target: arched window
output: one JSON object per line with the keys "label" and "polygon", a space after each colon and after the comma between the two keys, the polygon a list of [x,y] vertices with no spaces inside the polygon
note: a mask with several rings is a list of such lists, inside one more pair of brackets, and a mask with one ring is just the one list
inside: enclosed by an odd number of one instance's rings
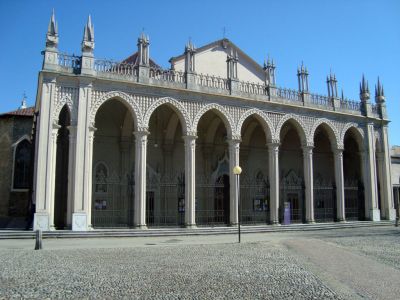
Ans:
{"label": "arched window", "polygon": [[18,143],[15,149],[14,159],[13,182],[13,189],[29,189],[30,177],[31,155],[32,146],[30,142],[26,139],[25,139]]}
{"label": "arched window", "polygon": [[95,192],[98,193],[107,193],[107,186],[108,170],[104,163],[99,163],[96,167],[95,178],[96,182],[95,183]]}

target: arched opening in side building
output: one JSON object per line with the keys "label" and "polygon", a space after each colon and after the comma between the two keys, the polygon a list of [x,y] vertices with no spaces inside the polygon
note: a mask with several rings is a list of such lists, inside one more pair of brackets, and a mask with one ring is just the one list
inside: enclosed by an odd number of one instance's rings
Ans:
{"label": "arched opening in side building", "polygon": [[242,141],[240,147],[240,164],[243,171],[240,179],[241,222],[244,224],[264,224],[269,223],[270,199],[270,188],[268,174],[268,150],[265,132],[259,120],[253,115],[244,120],[241,131]]}
{"label": "arched opening in side building", "polygon": [[69,131],[68,126],[70,126],[71,115],[68,107],[66,104],[62,109],[59,115],[58,124],[61,127],[58,129],[57,140],[56,163],[55,194],[54,205],[54,225],[56,229],[63,229],[70,225],[67,220],[68,204],[68,186],[69,154]]}
{"label": "arched opening in side building", "polygon": [[93,148],[92,179],[92,225],[96,228],[108,228],[129,227],[133,225],[133,215],[134,187],[135,183],[134,178],[135,172],[134,168],[135,152],[135,145],[133,133],[135,129],[133,116],[128,104],[121,99],[117,98],[113,98],[103,103],[97,111],[95,119],[95,124],[96,130],[94,134]]}
{"label": "arched opening in side building", "polygon": [[280,182],[279,220],[281,224],[301,223],[305,221],[305,206],[304,183],[303,157],[301,137],[300,134],[301,130],[296,122],[289,120],[282,127],[280,134],[280,138],[281,144],[279,154]]}
{"label": "arched opening in side building", "polygon": [[334,160],[332,150],[332,143],[330,137],[334,134],[326,124],[322,124],[316,128],[314,135],[313,164],[314,208],[314,218],[316,222],[333,222],[336,214],[335,187]]}
{"label": "arched opening in side building", "polygon": [[150,118],[149,128],[150,134],[148,138],[147,157],[146,205],[146,224],[149,226],[182,226],[184,223],[185,201],[185,181],[184,183],[185,159],[184,146],[182,125],[178,113],[167,104],[163,104],[155,109]]}
{"label": "arched opening in side building", "polygon": [[364,185],[362,179],[362,171],[360,147],[359,134],[355,128],[351,128],[345,133],[344,140],[343,165],[344,179],[345,207],[345,216],[346,220],[365,220],[365,208]]}
{"label": "arched opening in side building", "polygon": [[227,130],[222,115],[211,110],[207,112],[200,118],[197,129],[196,154],[196,201],[195,205],[196,213],[196,224],[201,225],[222,225],[229,224],[230,201],[229,168],[229,159],[227,139]]}

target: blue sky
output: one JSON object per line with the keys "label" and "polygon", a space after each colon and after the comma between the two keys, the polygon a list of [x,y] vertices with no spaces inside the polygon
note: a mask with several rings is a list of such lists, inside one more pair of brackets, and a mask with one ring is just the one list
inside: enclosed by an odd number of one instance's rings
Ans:
{"label": "blue sky", "polygon": [[400,0],[334,0],[298,1],[294,0],[266,1],[217,1],[213,0],[191,1],[95,1],[91,0],[43,1],[2,0],[0,4],[0,67],[0,81],[2,89],[0,104],[0,113],[18,108],[25,90],[30,105],[34,104],[37,86],[37,76],[42,64],[41,52],[44,48],[45,35],[51,10],[55,9],[60,38],[59,49],[63,52],[79,54],[83,30],[88,14],[91,14],[95,29],[95,57],[121,60],[136,51],[137,38],[143,28],[150,37],[150,56],[159,64],[167,68],[169,58],[181,53],[189,36],[197,47],[221,38],[226,27],[226,36],[250,56],[261,64],[268,53],[277,63],[277,85],[297,89],[296,68],[303,60],[310,73],[310,88],[312,92],[327,94],[326,77],[330,69],[337,75],[339,91],[342,87],[347,98],[358,100],[359,82],[363,73],[368,80],[372,92],[379,75],[385,89],[389,116],[392,121],[390,125],[390,145],[400,144]]}

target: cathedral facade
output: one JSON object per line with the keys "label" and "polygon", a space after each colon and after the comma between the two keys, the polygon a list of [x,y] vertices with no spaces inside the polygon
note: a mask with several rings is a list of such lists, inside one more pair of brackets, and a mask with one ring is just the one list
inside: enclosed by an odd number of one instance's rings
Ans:
{"label": "cathedral facade", "polygon": [[[47,31],[43,67],[40,73],[36,105],[37,113],[33,198],[36,204],[33,229],[47,230],[68,228],[79,231],[101,228],[131,227],[140,228],[169,226],[182,227],[237,225],[239,220],[244,224],[281,224],[348,221],[353,220],[394,220],[395,214],[390,173],[390,155],[388,139],[388,122],[383,88],[379,81],[375,89],[375,102],[371,103],[368,82],[363,77],[360,86],[360,101],[351,101],[338,94],[336,77],[331,73],[327,78],[328,96],[318,95],[309,91],[308,70],[303,65],[298,68],[298,90],[279,88],[275,74],[275,62],[267,60],[262,67],[227,38],[197,48],[189,41],[182,55],[171,58],[169,70],[161,68],[149,56],[149,38],[143,34],[138,39],[137,52],[122,62],[100,59],[94,57],[94,30],[90,17],[84,29],[81,57],[63,54],[58,50],[58,27],[53,13]],[[233,168],[238,165],[244,170],[238,178],[233,173]]]}

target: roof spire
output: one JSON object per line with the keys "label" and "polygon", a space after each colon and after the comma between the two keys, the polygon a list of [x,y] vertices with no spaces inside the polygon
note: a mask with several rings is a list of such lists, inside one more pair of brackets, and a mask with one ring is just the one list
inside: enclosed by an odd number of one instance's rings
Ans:
{"label": "roof spire", "polygon": [[55,19],[55,14],[54,9],[53,9],[48,26],[48,28],[46,36],[46,47],[49,48],[57,48],[58,46],[58,25]]}
{"label": "roof spire", "polygon": [[385,101],[384,90],[383,91],[383,86],[380,82],[379,76],[378,78],[377,85],[375,85],[375,99],[377,103],[381,103]]}
{"label": "roof spire", "polygon": [[23,97],[21,102],[21,106],[17,109],[23,109],[27,108],[27,103],[26,99],[27,99],[25,91],[24,90]]}
{"label": "roof spire", "polygon": [[87,23],[84,28],[84,34],[82,44],[82,51],[85,52],[93,52],[94,48],[94,27],[92,23],[91,16],[90,14],[89,14]]}

